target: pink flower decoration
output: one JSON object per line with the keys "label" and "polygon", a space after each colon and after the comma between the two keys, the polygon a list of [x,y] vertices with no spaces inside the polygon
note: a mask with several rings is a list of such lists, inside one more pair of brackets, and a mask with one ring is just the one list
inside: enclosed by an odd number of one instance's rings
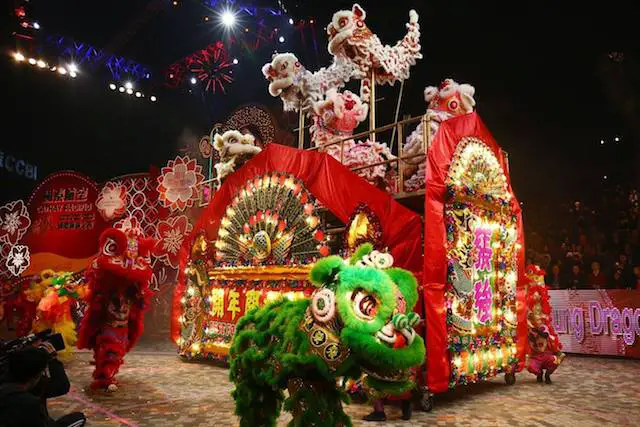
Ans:
{"label": "pink flower decoration", "polygon": [[179,264],[179,253],[185,236],[192,230],[192,226],[186,216],[182,216],[170,218],[164,221],[160,221],[157,227],[157,234],[156,238],[158,242],[153,250],[153,254],[157,259],[161,260],[167,265],[173,268],[178,268]]}
{"label": "pink flower decoration", "polygon": [[201,173],[202,167],[198,165],[195,159],[191,159],[187,156],[184,157],[178,156],[174,160],[170,160],[167,166],[162,168],[161,175],[158,179],[158,185],[157,190],[159,194],[159,198],[164,208],[170,208],[172,212],[178,210],[183,211],[185,208],[193,206],[198,197],[197,187],[201,184],[205,176]]}
{"label": "pink flower decoration", "polygon": [[18,200],[16,201],[10,202],[0,207],[0,242],[4,242],[12,245],[18,242],[26,232],[31,223],[27,209],[22,200]]}
{"label": "pink flower decoration", "polygon": [[108,182],[102,189],[96,202],[98,210],[103,218],[108,221],[115,219],[123,215],[126,210],[126,204],[127,190],[123,185],[111,182]]}

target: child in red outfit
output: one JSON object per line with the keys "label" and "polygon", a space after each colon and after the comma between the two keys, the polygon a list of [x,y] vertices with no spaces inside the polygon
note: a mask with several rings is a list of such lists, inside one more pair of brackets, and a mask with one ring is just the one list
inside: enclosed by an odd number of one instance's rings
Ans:
{"label": "child in red outfit", "polygon": [[549,329],[545,324],[539,327],[530,331],[529,337],[531,352],[528,356],[527,369],[532,373],[537,376],[537,381],[542,382],[544,373],[544,379],[547,384],[552,384],[551,375],[562,361],[562,356],[553,351],[553,346],[551,342],[554,338],[550,333]]}

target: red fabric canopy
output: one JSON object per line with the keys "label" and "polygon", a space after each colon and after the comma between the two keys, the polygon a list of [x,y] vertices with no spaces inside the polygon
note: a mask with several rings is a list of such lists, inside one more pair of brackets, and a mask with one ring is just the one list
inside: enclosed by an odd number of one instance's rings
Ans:
{"label": "red fabric canopy", "polygon": [[520,361],[519,371],[524,363],[524,348],[527,336],[526,313],[524,289],[524,236],[520,206],[513,192],[505,158],[500,148],[476,112],[447,120],[442,123],[428,152],[426,175],[424,253],[423,289],[425,305],[425,319],[427,327],[426,339],[427,345],[427,384],[431,392],[440,392],[448,390],[450,374],[445,298],[445,284],[447,280],[446,233],[444,218],[444,207],[446,188],[445,182],[454,153],[459,142],[465,137],[474,137],[480,139],[493,151],[506,175],[509,191],[512,196],[512,208],[518,219],[518,242],[521,246],[518,257],[517,317],[518,321],[517,333],[518,339],[517,348]]}
{"label": "red fabric canopy", "polygon": [[179,326],[177,319],[182,313],[181,299],[185,289],[185,284],[183,270],[187,263],[194,236],[201,232],[205,233],[208,240],[212,241],[217,238],[218,227],[228,205],[249,179],[272,172],[288,173],[303,181],[306,188],[320,203],[328,209],[341,221],[346,223],[353,212],[360,203],[365,203],[379,219],[382,227],[382,237],[384,245],[388,247],[395,260],[395,265],[412,271],[419,275],[422,268],[421,220],[420,216],[396,202],[391,195],[371,185],[327,154],[314,151],[304,151],[272,143],[264,150],[231,175],[227,177],[220,189],[216,191],[213,198],[195,226],[190,238],[185,239],[181,252],[181,264],[179,281],[174,292],[171,335],[174,340],[179,337]]}

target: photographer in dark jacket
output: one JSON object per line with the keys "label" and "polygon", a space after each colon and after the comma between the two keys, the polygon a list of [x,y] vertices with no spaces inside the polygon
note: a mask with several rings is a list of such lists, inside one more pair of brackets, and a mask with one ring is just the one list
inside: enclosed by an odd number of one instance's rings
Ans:
{"label": "photographer in dark jacket", "polygon": [[50,343],[45,342],[36,347],[29,347],[14,352],[9,355],[7,381],[0,385],[0,427],[77,427],[84,426],[86,419],[84,414],[78,412],[69,414],[57,420],[53,420],[48,413],[45,399],[64,395],[69,392],[70,385],[62,363],[55,358],[55,350]]}

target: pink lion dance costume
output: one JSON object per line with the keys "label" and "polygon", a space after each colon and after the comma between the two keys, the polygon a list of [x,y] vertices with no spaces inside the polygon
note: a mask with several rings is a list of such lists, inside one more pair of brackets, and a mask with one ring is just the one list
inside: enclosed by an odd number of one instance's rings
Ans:
{"label": "pink lion dance costume", "polygon": [[127,219],[119,226],[105,230],[100,237],[99,253],[94,260],[87,274],[89,285],[87,300],[88,308],[79,330],[78,348],[94,349],[95,367],[91,389],[117,390],[116,376],[127,352],[133,347],[143,331],[143,316],[151,295],[149,287],[152,274],[150,262],[150,253],[156,241],[144,237],[139,227]]}
{"label": "pink lion dance costume", "polygon": [[531,265],[526,268],[527,282],[527,320],[529,331],[529,337],[526,366],[528,370],[536,376],[538,382],[543,382],[543,376],[547,385],[552,383],[550,376],[557,368],[565,356],[561,351],[562,346],[556,333],[551,323],[551,307],[547,290],[544,280],[545,271],[535,265]]}

